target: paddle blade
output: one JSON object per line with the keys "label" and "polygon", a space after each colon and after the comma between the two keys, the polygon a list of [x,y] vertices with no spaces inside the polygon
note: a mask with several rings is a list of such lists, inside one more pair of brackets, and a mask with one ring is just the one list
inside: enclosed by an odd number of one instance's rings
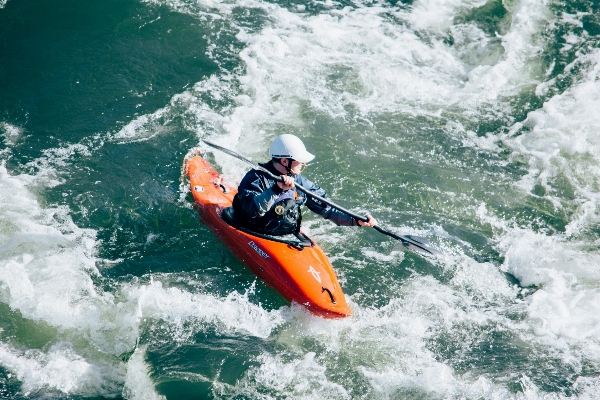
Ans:
{"label": "paddle blade", "polygon": [[409,235],[401,236],[400,240],[407,249],[420,254],[428,256],[440,256],[444,253],[434,247],[430,242],[423,238],[418,236]]}

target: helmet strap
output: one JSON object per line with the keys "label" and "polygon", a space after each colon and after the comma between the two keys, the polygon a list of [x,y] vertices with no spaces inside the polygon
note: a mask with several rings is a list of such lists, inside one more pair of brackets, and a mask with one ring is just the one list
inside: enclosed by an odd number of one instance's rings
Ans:
{"label": "helmet strap", "polygon": [[288,160],[288,165],[286,166],[280,161],[284,158],[280,159],[276,159],[278,163],[284,167],[286,169],[288,177],[293,175],[291,171],[292,168],[291,167],[293,159],[289,158],[285,158]]}

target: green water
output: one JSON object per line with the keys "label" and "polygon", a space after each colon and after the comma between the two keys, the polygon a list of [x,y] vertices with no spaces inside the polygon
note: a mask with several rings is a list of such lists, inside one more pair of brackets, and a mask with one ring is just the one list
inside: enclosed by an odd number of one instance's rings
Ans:
{"label": "green water", "polygon": [[[291,2],[229,2],[96,0],[0,1],[0,351],[0,396],[8,398],[246,399],[321,398],[403,399],[594,398],[600,393],[598,239],[600,118],[593,112],[600,103],[598,6],[594,1],[560,2],[523,1]],[[394,233],[423,235],[447,253],[437,260],[401,251],[397,243],[373,230],[337,227],[305,211],[304,228],[328,254],[355,315],[340,321],[322,320],[289,303],[245,268],[198,218],[181,169],[185,156],[198,147],[231,182],[240,181],[246,166],[201,147],[200,139],[210,139],[263,162],[269,142],[281,132],[297,134],[317,157],[304,174],[324,187],[335,201],[358,212],[369,211]]]}

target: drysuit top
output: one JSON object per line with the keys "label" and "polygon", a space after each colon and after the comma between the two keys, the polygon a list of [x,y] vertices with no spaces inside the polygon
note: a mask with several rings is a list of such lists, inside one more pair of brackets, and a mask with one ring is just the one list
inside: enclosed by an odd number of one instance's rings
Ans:
{"label": "drysuit top", "polygon": [[[260,170],[251,170],[245,175],[240,184],[233,202],[235,219],[243,226],[254,231],[274,235],[283,235],[291,233],[296,233],[300,230],[301,216],[300,206],[305,205],[312,211],[326,219],[330,220],[338,225],[349,226],[358,226],[358,222],[351,216],[303,193],[298,191],[294,188],[284,191],[278,186],[276,181]],[[295,183],[326,199],[326,192],[302,175],[303,174],[294,175]],[[277,176],[281,175],[271,161],[261,166]]]}

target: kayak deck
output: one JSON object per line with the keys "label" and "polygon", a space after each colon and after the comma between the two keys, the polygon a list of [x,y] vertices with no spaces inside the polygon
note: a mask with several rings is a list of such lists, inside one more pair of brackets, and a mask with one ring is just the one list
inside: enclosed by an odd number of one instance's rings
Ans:
{"label": "kayak deck", "polygon": [[234,216],[233,207],[223,208],[221,212],[221,217],[225,222],[239,230],[264,239],[287,244],[300,249],[312,246],[312,241],[305,235],[301,232],[296,234],[289,234],[276,236],[254,232],[242,226],[236,221]]}
{"label": "kayak deck", "polygon": [[[191,191],[202,219],[240,260],[258,277],[289,301],[301,304],[314,314],[328,318],[338,318],[348,316],[352,314],[330,262],[320,247],[305,236],[304,245],[296,245],[275,240],[229,224],[222,217],[223,210],[228,213],[237,189],[227,184],[207,161],[199,156],[194,156],[186,162],[186,172],[190,180]],[[232,222],[230,215],[227,219]],[[298,244],[300,239],[296,238]]]}

